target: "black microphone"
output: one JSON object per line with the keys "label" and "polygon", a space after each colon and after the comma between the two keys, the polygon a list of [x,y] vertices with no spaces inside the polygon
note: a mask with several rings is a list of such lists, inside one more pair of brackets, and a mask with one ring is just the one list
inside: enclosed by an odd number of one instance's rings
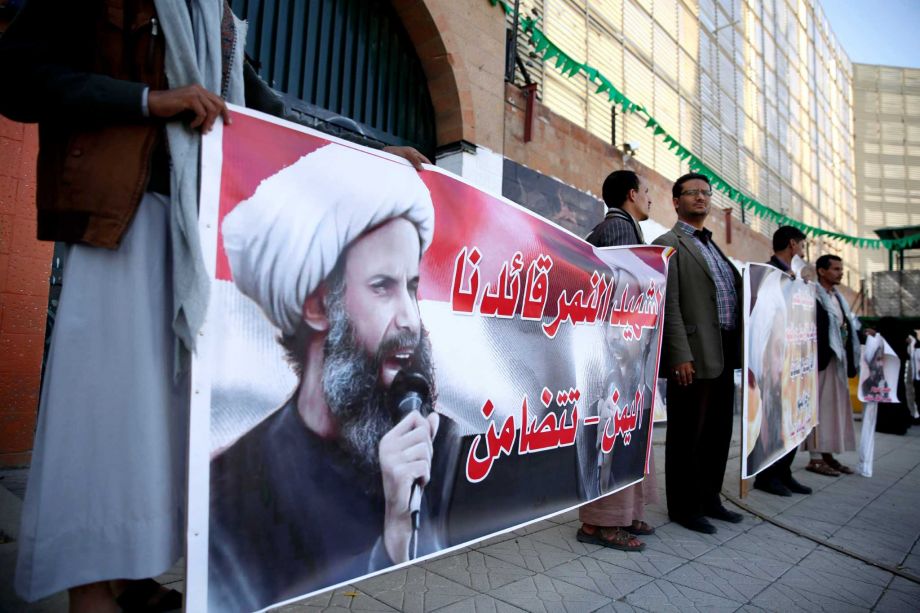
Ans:
{"label": "black microphone", "polygon": [[[398,423],[413,411],[417,411],[425,418],[431,411],[431,386],[426,377],[420,373],[403,369],[398,372],[391,385],[388,394],[389,405],[394,422]],[[420,511],[423,487],[420,479],[416,479],[411,488],[409,502],[409,508],[413,532],[410,544],[410,559],[417,557],[418,532],[420,523]]]}
{"label": "black microphone", "polygon": [[425,376],[418,372],[404,370],[399,371],[395,377],[388,392],[391,414],[395,422],[400,421],[413,411],[419,411],[424,417],[430,413],[431,388],[430,384]]}

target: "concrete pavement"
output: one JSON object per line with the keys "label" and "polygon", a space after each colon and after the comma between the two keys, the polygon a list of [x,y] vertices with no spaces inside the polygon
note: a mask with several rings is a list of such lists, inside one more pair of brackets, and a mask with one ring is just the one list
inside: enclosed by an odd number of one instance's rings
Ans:
{"label": "concrete pavement", "polygon": [[[720,531],[714,535],[696,534],[668,521],[663,504],[649,507],[646,520],[659,527],[655,535],[643,538],[648,546],[643,553],[627,553],[577,542],[574,537],[579,525],[576,512],[564,513],[439,558],[373,578],[279,609],[286,612],[329,610],[482,612],[679,611],[920,611],[920,428],[912,428],[905,437],[877,434],[874,477],[849,476],[828,478],[803,471],[807,454],[798,454],[794,467],[796,478],[815,489],[814,495],[779,498],[753,490],[742,504],[790,529],[781,528],[747,512],[741,525],[714,521]],[[0,530],[13,538],[0,546],[0,611],[64,611],[66,602],[60,596],[27,606],[12,595],[11,583],[22,474],[6,470],[0,489]],[[725,494],[737,496],[738,450],[737,429],[725,481]],[[657,426],[655,448],[662,502],[664,498],[663,454],[664,426]],[[182,589],[182,564],[160,579]],[[907,578],[864,562],[860,557],[909,574]],[[845,464],[856,466],[855,452],[839,456]],[[823,543],[837,546],[854,555],[838,552]]]}

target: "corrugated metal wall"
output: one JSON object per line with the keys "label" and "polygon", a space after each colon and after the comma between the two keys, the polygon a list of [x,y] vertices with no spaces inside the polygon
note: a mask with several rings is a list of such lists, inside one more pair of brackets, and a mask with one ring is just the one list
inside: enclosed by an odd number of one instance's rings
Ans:
{"label": "corrugated metal wall", "polygon": [[276,90],[283,92],[296,110],[314,119],[317,128],[335,133],[342,128],[356,130],[344,118],[352,119],[366,138],[387,144],[409,144],[431,155],[435,147],[434,113],[425,77],[413,46],[395,12],[386,0],[231,0],[235,14],[249,22],[246,52],[255,62],[261,76]]}

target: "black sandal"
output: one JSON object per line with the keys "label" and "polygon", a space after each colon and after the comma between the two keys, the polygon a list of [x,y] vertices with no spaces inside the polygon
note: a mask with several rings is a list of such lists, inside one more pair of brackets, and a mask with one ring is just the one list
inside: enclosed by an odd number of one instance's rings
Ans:
{"label": "black sandal", "polygon": [[585,532],[584,526],[577,531],[576,537],[579,542],[588,543],[628,552],[642,552],[645,548],[645,544],[623,529],[613,527],[609,528],[605,527],[595,527],[594,532]]}
{"label": "black sandal", "polygon": [[174,589],[167,590],[160,584],[152,579],[130,581],[129,584],[115,600],[124,613],[165,613],[173,611],[181,611],[183,604],[183,598],[181,593]]}

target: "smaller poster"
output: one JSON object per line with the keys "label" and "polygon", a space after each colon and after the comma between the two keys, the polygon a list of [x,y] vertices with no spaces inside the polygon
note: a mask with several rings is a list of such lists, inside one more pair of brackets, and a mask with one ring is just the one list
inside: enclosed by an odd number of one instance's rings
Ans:
{"label": "smaller poster", "polygon": [[897,396],[897,383],[900,366],[900,359],[880,334],[868,336],[860,361],[858,398],[861,402],[892,403],[900,402]]}
{"label": "smaller poster", "polygon": [[769,265],[748,263],[744,272],[744,361],[742,383],[742,435],[743,441],[742,478],[752,477],[778,460],[803,441],[817,423],[817,349],[815,285],[792,277]]}

